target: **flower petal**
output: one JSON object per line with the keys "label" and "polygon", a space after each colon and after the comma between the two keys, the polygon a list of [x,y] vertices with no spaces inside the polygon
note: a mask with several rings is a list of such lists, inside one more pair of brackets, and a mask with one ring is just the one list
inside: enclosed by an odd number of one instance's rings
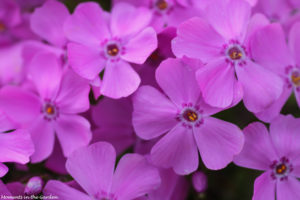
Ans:
{"label": "flower petal", "polygon": [[198,167],[199,162],[198,157],[198,150],[191,129],[188,129],[179,124],[169,132],[155,144],[151,151],[151,159],[154,164],[161,167],[167,168],[172,167],[177,174],[182,175],[186,175],[191,173],[195,171]]}
{"label": "flower petal", "polygon": [[214,29],[228,40],[237,38],[242,39],[245,37],[247,25],[249,21],[251,13],[251,7],[246,1],[234,0],[215,0],[214,2],[209,4],[204,11],[205,15],[209,22],[214,28]]}
{"label": "flower petal", "polygon": [[91,197],[71,187],[66,184],[59,181],[51,180],[49,181],[48,181],[43,191],[43,194],[49,196],[56,196],[61,200],[70,200],[68,199],[77,200],[91,200]]}
{"label": "flower petal", "polygon": [[92,135],[90,128],[90,124],[89,121],[82,117],[78,115],[61,114],[58,118],[56,123],[55,124],[55,130],[57,134],[57,136],[60,142],[63,152],[66,157],[70,155],[72,152],[80,147],[88,145],[91,139]]}
{"label": "flower petal", "polygon": [[[9,168],[5,165],[2,163],[0,163],[0,178],[4,176],[9,170]],[[3,190],[0,185],[0,192],[4,192],[1,190]],[[2,193],[0,193],[0,194],[4,194]]]}
{"label": "flower petal", "polygon": [[40,95],[43,99],[48,99],[53,100],[56,96],[59,89],[61,79],[62,75],[62,67],[59,65],[57,57],[53,54],[49,53],[40,53],[35,56],[32,60],[30,65],[28,74],[30,79],[32,80],[36,88]]}
{"label": "flower petal", "polygon": [[177,32],[177,36],[172,42],[172,49],[175,55],[180,58],[184,56],[200,59],[206,62],[215,58],[219,56],[222,49],[222,46],[225,42],[223,38],[204,20],[200,18],[193,18],[184,22],[178,27]]}
{"label": "flower petal", "polygon": [[141,86],[135,94],[133,98],[133,107],[134,107],[132,120],[133,126],[135,130],[137,135],[142,138],[147,140],[155,138],[159,136],[173,128],[178,122],[176,120],[177,109],[174,104],[156,89],[150,86]]}
{"label": "flower petal", "polygon": [[258,122],[254,122],[249,125],[243,130],[245,138],[245,143],[243,149],[240,154],[234,157],[234,163],[240,166],[250,168],[261,170],[267,170],[274,160],[278,160],[278,157],[273,146],[267,129],[263,124]]}
{"label": "flower petal", "polygon": [[295,58],[296,64],[300,65],[300,23],[298,22],[299,23],[295,23],[291,29],[289,35],[289,46],[291,50],[294,60]]}
{"label": "flower petal", "polygon": [[0,150],[1,154],[0,158],[0,162],[16,162],[21,164],[25,164],[29,162],[29,158],[34,152],[34,146],[31,140],[30,134],[29,134],[27,130],[19,129],[9,133],[0,133]]}
{"label": "flower petal", "polygon": [[67,113],[78,113],[86,111],[89,107],[89,97],[90,87],[88,82],[70,70],[68,70],[63,76],[59,93],[55,101],[60,109],[60,112]]}
{"label": "flower petal", "polygon": [[254,185],[254,192],[252,200],[273,200],[275,199],[275,195],[276,181],[272,179],[271,174],[270,172],[265,172],[257,178],[256,179]]}
{"label": "flower petal", "polygon": [[135,63],[138,64],[143,64],[150,55],[157,47],[157,41],[156,32],[151,27],[145,29],[131,39],[129,41],[125,46],[126,50],[124,55],[121,55],[121,58],[129,62]]}
{"label": "flower petal", "polygon": [[152,17],[152,14],[148,8],[142,7],[137,8],[127,3],[117,3],[113,8],[111,12],[111,22],[110,26],[113,37],[114,36],[122,37],[136,34],[145,28],[149,24]]}
{"label": "flower petal", "polygon": [[67,170],[70,174],[80,185],[89,195],[94,196],[102,190],[105,192],[109,192],[112,182],[113,175],[116,156],[116,152],[111,144],[104,142],[99,142],[93,144],[88,147],[82,147],[77,150],[71,154],[67,161],[66,166]]}
{"label": "flower petal", "polygon": [[138,154],[127,154],[122,157],[118,164],[113,178],[112,193],[116,195],[117,199],[134,199],[140,197],[153,190],[158,188],[161,182],[158,170],[147,161],[146,158]]}
{"label": "flower petal", "polygon": [[208,63],[208,64],[196,71],[196,75],[197,81],[201,89],[204,101],[211,106],[223,108],[230,106],[233,102],[234,96],[237,93],[242,93],[242,91],[235,91],[242,88],[237,87],[237,81],[235,75],[234,68],[223,60],[219,60],[217,61]]}
{"label": "flower petal", "polygon": [[6,195],[10,196],[11,195],[10,191],[9,191],[4,183],[0,180],[0,194],[2,195]]}
{"label": "flower petal", "polygon": [[266,26],[255,32],[251,38],[251,42],[250,46],[252,55],[254,60],[261,65],[265,67],[271,71],[276,72],[274,73],[285,75],[285,68],[289,65],[293,64],[292,58],[286,43],[286,39],[285,34],[280,24],[274,23]]}
{"label": "flower petal", "polygon": [[285,156],[291,159],[295,158],[294,159],[298,157],[298,153],[300,150],[300,145],[299,147],[300,139],[299,131],[300,127],[300,119],[295,118],[291,115],[284,116],[280,115],[270,123],[270,132],[272,141],[276,149],[279,156]]}
{"label": "flower petal", "polygon": [[55,137],[54,130],[52,126],[52,123],[46,120],[41,116],[37,119],[36,119],[32,126],[30,127],[29,132],[31,133],[31,137],[34,144],[35,150],[34,154],[31,157],[31,162],[34,163],[40,162],[49,157],[53,150],[54,146]]}
{"label": "flower petal", "polygon": [[31,16],[30,23],[32,31],[44,39],[55,45],[62,47],[64,46],[66,42],[66,38],[65,38],[63,29],[63,25],[69,14],[67,7],[62,3],[55,1],[46,1],[48,2],[44,3],[42,7],[36,8]]}
{"label": "flower petal", "polygon": [[64,31],[68,39],[75,42],[89,46],[93,46],[95,47],[99,46],[101,42],[105,39],[110,37],[110,35],[107,24],[105,16],[106,14],[96,2],[87,2],[85,3],[80,3],[76,8],[74,12],[66,21],[64,25]]}
{"label": "flower petal", "polygon": [[277,199],[278,200],[299,200],[300,198],[300,181],[292,177],[289,177],[287,180],[283,181],[277,181],[276,189]]}
{"label": "flower petal", "polygon": [[225,121],[220,120],[215,118],[208,117],[203,119],[204,121],[202,125],[198,128],[194,128],[194,136],[202,159],[206,167],[210,169],[216,170],[224,168],[233,160],[233,157],[241,152],[244,142],[244,137],[241,130],[235,125]]}
{"label": "flower petal", "polygon": [[1,109],[9,118],[14,120],[14,121],[23,125],[28,125],[40,115],[41,106],[39,98],[37,96],[18,87],[12,86],[4,86],[0,91],[0,107]]}
{"label": "flower petal", "polygon": [[100,92],[104,95],[108,97],[117,99],[122,97],[126,97],[130,95],[137,90],[138,87],[141,81],[138,74],[133,70],[129,63],[121,60],[118,62],[108,62],[104,73],[103,82],[100,89]]}
{"label": "flower petal", "polygon": [[238,66],[236,67],[236,71],[238,79],[241,83],[243,87],[244,95],[244,103],[247,109],[252,112],[256,113],[261,111],[265,109],[277,100],[280,96],[282,92],[284,84],[282,79],[274,73],[262,67],[251,61],[248,61],[248,64],[242,67]]}
{"label": "flower petal", "polygon": [[104,68],[106,64],[106,61],[104,57],[100,56],[101,49],[90,47],[84,45],[73,43],[69,43],[67,47],[67,51],[70,67],[71,65],[72,69],[82,77],[90,80],[94,80]]}
{"label": "flower petal", "polygon": [[195,70],[190,66],[185,64],[182,60],[169,58],[161,63],[159,67],[157,68],[156,73],[156,79],[159,85],[169,98],[181,109],[184,103],[191,103],[195,104],[200,96],[200,89],[196,81],[195,74]]}

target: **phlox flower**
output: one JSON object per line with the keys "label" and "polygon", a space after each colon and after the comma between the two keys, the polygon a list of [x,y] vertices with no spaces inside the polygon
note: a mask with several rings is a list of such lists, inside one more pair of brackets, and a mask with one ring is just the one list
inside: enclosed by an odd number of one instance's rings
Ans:
{"label": "phlox flower", "polygon": [[[137,73],[134,71],[129,63],[143,64],[147,58],[157,47],[157,40],[155,31],[151,28],[147,27],[152,17],[151,12],[146,8],[142,7],[136,8],[131,5],[123,3],[117,4],[112,8],[111,14],[105,12],[100,8],[98,4],[89,2],[78,5],[73,14],[67,20],[64,26],[65,33],[68,39],[72,41],[67,48],[69,61],[72,68],[82,77],[90,80],[92,84],[100,87],[100,94],[113,98],[119,98],[128,96],[134,92],[138,87],[140,83],[140,79]],[[99,75],[104,69],[104,73],[101,83]]]}
{"label": "phlox flower", "polygon": [[300,37],[300,23],[296,23],[292,28],[288,37],[288,43],[287,45],[285,33],[280,24],[276,23],[272,23],[256,32],[253,37],[251,41],[252,45],[252,51],[253,59],[258,63],[272,70],[278,74],[281,78],[285,84],[282,92],[280,98],[263,111],[256,113],[256,116],[262,120],[269,122],[277,116],[278,116],[282,108],[293,91],[294,92],[299,108],[300,106]]}
{"label": "phlox flower", "polygon": [[88,144],[91,139],[91,134],[89,121],[77,114],[86,111],[89,107],[89,102],[88,95],[90,88],[87,82],[79,77],[73,72],[69,70],[62,72],[62,67],[59,63],[56,56],[48,53],[46,54],[42,53],[35,56],[31,63],[28,75],[36,92],[34,93],[16,86],[5,86],[0,91],[0,106],[7,115],[12,119],[28,129],[31,135],[35,148],[35,152],[31,157],[32,162],[39,162],[45,159],[52,153],[56,134],[62,147],[64,155],[67,156],[77,148]]}
{"label": "phlox flower", "polygon": [[30,157],[34,152],[34,146],[31,140],[30,135],[27,130],[18,128],[1,110],[0,112],[0,177],[4,176],[8,171],[8,167],[2,163],[5,162],[14,162],[22,164],[28,163]]}
{"label": "phlox flower", "polygon": [[59,196],[61,200],[67,200],[71,199],[76,200],[101,200],[105,199],[112,200],[131,200],[140,197],[157,188],[160,183],[160,179],[158,171],[156,168],[148,164],[147,160],[142,156],[138,154],[125,154],[120,160],[115,170],[116,153],[112,145],[106,142],[98,142],[87,147],[83,147],[75,151],[67,160],[66,167],[71,176],[74,178],[86,193],[75,189],[59,181],[49,181],[46,185],[44,191],[44,195],[55,195]]}
{"label": "phlox flower", "polygon": [[283,82],[276,74],[265,67],[253,62],[249,51],[251,47],[248,42],[253,32],[257,29],[265,24],[266,19],[261,15],[254,15],[250,20],[251,7],[245,0],[214,0],[209,3],[205,9],[205,18],[193,18],[188,20],[180,25],[177,31],[177,36],[172,42],[172,47],[174,54],[178,57],[186,56],[192,58],[199,59],[207,65],[197,70],[196,74],[197,80],[203,94],[203,98],[209,105],[223,108],[235,105],[243,98],[244,103],[248,110],[253,112],[257,112],[261,111],[278,99],[282,91],[283,86]]}
{"label": "phlox flower", "polygon": [[232,161],[234,155],[238,154],[241,150],[243,145],[243,135],[240,129],[233,124],[211,117],[211,115],[221,110],[211,107],[203,102],[200,90],[194,77],[195,67],[186,64],[187,62],[183,60],[173,59],[168,59],[160,64],[156,72],[156,79],[160,87],[167,96],[163,94],[158,90],[150,86],[141,86],[133,97],[133,126],[138,136],[146,140],[150,140],[162,136],[151,150],[150,157],[154,165],[160,166],[166,168],[172,167],[176,173],[181,175],[190,173],[194,171],[198,168],[199,161],[198,156],[198,149],[205,166],[211,169],[219,169],[223,168]]}
{"label": "phlox flower", "polygon": [[234,158],[234,163],[240,166],[263,171],[265,172],[255,180],[254,189],[253,200],[295,200],[300,199],[300,182],[296,179],[300,177],[300,148],[299,144],[300,140],[299,130],[300,126],[300,120],[290,116],[280,116],[270,123],[270,129],[269,133],[267,129],[262,123],[256,122],[249,125],[243,130],[245,135],[245,144],[241,153]]}

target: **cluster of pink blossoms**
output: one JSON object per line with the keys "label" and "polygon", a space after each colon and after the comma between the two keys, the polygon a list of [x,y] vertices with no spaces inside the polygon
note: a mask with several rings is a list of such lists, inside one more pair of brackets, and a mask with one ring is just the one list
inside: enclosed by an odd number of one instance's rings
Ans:
{"label": "cluster of pink blossoms", "polygon": [[[69,0],[0,0],[0,199],[17,199],[21,196],[42,195],[62,200],[186,200],[191,190],[200,194],[208,188],[206,174],[200,170],[199,163],[211,171],[225,168],[232,162],[238,166],[264,171],[254,182],[253,200],[300,200],[300,118],[280,114],[292,92],[300,108],[300,0],[113,0],[110,12],[103,10],[99,3],[93,1],[78,3],[74,11],[70,12],[66,6]],[[261,122],[254,122],[245,127],[239,127],[234,124],[217,118],[215,114],[233,107],[242,102],[249,112],[253,113]],[[13,182],[1,181],[9,174],[13,177],[15,168],[26,173],[34,165],[40,165],[54,176],[27,175],[25,179]],[[66,179],[54,179],[61,175]]]}

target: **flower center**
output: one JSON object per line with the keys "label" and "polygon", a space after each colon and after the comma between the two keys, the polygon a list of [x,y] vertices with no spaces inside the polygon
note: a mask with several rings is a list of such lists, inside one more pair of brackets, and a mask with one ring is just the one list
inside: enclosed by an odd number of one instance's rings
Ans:
{"label": "flower center", "polygon": [[48,101],[46,101],[42,109],[42,113],[44,114],[44,119],[49,120],[55,120],[58,116],[59,112],[58,114],[58,109],[55,104],[52,103]]}
{"label": "flower center", "polygon": [[246,49],[244,46],[240,45],[239,41],[235,40],[231,40],[228,44],[224,44],[222,50],[221,49],[221,54],[224,55],[225,53],[225,61],[233,66],[236,66],[237,64],[240,66],[242,66],[246,64],[246,60],[247,54]]}
{"label": "flower center", "polygon": [[158,0],[156,3],[156,7],[160,10],[166,10],[168,7],[168,3],[164,0]]}
{"label": "flower center", "polygon": [[295,71],[291,73],[291,80],[294,85],[298,87],[299,85],[300,87],[300,72],[299,71]]}
{"label": "flower center", "polygon": [[277,165],[275,170],[276,174],[281,175],[286,173],[287,171],[287,166],[283,163],[278,165]]}
{"label": "flower center", "polygon": [[231,59],[234,60],[239,60],[243,57],[243,53],[242,52],[237,46],[235,46],[231,47],[228,51],[228,54]]}
{"label": "flower center", "polygon": [[115,55],[116,57],[119,53],[119,49],[117,45],[115,44],[111,44],[107,45],[107,54],[114,57]]}
{"label": "flower center", "polygon": [[195,122],[198,118],[198,114],[194,111],[190,109],[188,109],[184,111],[183,116],[184,119],[190,122]]}
{"label": "flower center", "polygon": [[199,106],[195,106],[191,103],[186,104],[185,102],[183,105],[183,107],[180,113],[178,113],[176,119],[180,122],[181,122],[183,126],[187,128],[198,127],[203,123],[202,112],[199,108]]}
{"label": "flower center", "polygon": [[282,157],[279,161],[274,161],[270,167],[272,169],[272,173],[271,176],[273,179],[286,180],[288,177],[289,173],[293,170],[293,166],[292,165],[286,157]]}

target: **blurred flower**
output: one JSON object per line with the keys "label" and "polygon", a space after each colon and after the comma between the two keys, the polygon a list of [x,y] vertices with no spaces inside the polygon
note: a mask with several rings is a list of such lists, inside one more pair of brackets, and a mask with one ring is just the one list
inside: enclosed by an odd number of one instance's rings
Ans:
{"label": "blurred flower", "polygon": [[116,153],[112,145],[105,142],[99,142],[93,144],[88,147],[83,147],[74,152],[68,159],[67,162],[66,167],[71,176],[75,179],[86,192],[86,194],[71,187],[59,181],[49,181],[45,187],[44,194],[49,195],[55,195],[59,196],[61,200],[67,200],[71,199],[76,200],[108,199],[117,200],[130,200],[142,196],[158,187],[160,183],[160,178],[157,169],[148,164],[147,160],[143,156],[136,154],[127,154],[122,157],[114,171]]}

